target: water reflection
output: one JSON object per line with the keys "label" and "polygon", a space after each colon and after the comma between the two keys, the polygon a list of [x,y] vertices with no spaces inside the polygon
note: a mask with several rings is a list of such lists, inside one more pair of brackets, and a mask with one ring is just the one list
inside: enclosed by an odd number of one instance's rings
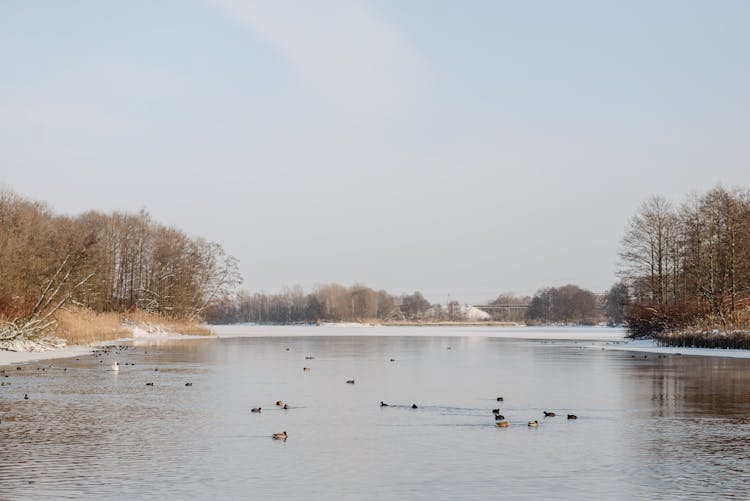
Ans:
{"label": "water reflection", "polygon": [[[556,498],[595,499],[742,497],[750,487],[748,478],[750,390],[747,360],[676,356],[661,358],[598,349],[569,341],[546,342],[477,337],[336,337],[239,338],[146,342],[97,356],[24,366],[22,371],[9,371],[11,385],[0,388],[0,498],[146,499],[195,497],[312,499],[461,497],[494,499],[499,496],[532,499],[554,492]],[[496,429],[491,409],[498,407],[512,425],[506,429]],[[287,431],[290,439],[282,443],[271,440],[271,433]],[[541,421],[537,430],[525,426],[530,418]],[[118,373],[108,370],[115,358],[122,366]],[[274,406],[278,399],[290,403],[287,411]],[[554,410],[559,416],[544,419],[543,410]],[[568,411],[580,416],[575,422],[564,419]],[[261,414],[249,413],[256,406],[264,407]],[[381,399],[393,405],[381,409]]]}

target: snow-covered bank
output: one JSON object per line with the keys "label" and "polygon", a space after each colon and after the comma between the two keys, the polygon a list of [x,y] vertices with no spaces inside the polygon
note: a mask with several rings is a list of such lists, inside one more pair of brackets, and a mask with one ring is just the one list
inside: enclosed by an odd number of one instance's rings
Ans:
{"label": "snow-covered bank", "polygon": [[130,325],[131,336],[83,345],[66,346],[61,339],[56,347],[50,343],[20,342],[10,347],[13,351],[0,349],[0,366],[79,356],[93,352],[95,348],[107,345],[129,342],[137,345],[144,342],[189,339],[209,339],[215,336],[206,336],[186,335],[168,331],[158,326],[146,325],[142,326]]}
{"label": "snow-covered bank", "polygon": [[750,358],[750,350],[732,349],[696,348],[672,347],[662,347],[657,345],[656,341],[652,340],[634,340],[616,345],[607,345],[602,348],[609,350],[619,350],[661,354],[708,356],[738,358]]}
{"label": "snow-covered bank", "polygon": [[613,342],[624,340],[625,333],[623,329],[603,327],[530,327],[464,326],[421,325],[417,326],[391,326],[347,323],[345,324],[299,325],[266,325],[248,324],[216,325],[210,326],[217,337],[270,337],[323,336],[383,336],[396,337],[400,336],[421,337],[472,337],[512,338],[534,340],[572,340]]}
{"label": "snow-covered bank", "polygon": [[73,357],[91,353],[94,347],[86,346],[67,346],[47,351],[12,351],[0,350],[0,366],[62,358]]}

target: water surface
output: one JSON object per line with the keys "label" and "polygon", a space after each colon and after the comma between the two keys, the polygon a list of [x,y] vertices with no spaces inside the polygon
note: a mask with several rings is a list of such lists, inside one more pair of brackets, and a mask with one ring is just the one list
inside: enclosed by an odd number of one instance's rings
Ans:
{"label": "water surface", "polygon": [[[534,331],[519,332],[526,339],[498,338],[430,328],[403,329],[400,336],[349,336],[339,328],[332,337],[311,326],[285,338],[283,329],[267,328],[274,337],[243,337],[147,342],[116,352],[7,368],[0,392],[0,499],[68,498],[73,499],[245,499],[249,498],[312,499],[495,499],[501,496],[516,499],[623,499],[746,498],[750,489],[750,360],[711,357],[670,356],[603,350],[599,347],[613,338],[610,331],[587,330],[602,342],[534,339]],[[491,409],[499,407],[511,425],[506,429],[496,428]],[[285,443],[270,439],[272,432],[288,431]],[[115,359],[122,365],[119,373],[108,370]],[[276,400],[288,401],[289,411],[277,408]],[[544,410],[557,412],[557,418],[543,418]],[[530,419],[540,420],[536,430],[526,425]],[[580,419],[567,421],[567,413],[575,413]],[[263,407],[260,415],[249,412],[255,406]]]}

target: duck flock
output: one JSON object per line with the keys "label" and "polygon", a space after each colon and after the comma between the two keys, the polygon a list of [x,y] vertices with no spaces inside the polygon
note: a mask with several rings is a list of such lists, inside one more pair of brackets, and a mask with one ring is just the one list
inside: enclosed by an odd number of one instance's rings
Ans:
{"label": "duck flock", "polygon": [[[91,353],[95,357],[100,358],[99,363],[104,364],[103,357],[108,356],[116,356],[135,347],[126,345],[109,345]],[[506,428],[510,427],[510,422],[502,413],[499,407],[491,410],[497,428]],[[271,439],[285,441],[289,437],[286,431],[271,434]],[[36,367],[36,371],[46,371],[56,369],[66,372],[68,368],[59,368],[52,365]],[[281,410],[290,410],[289,404],[278,399],[273,406]],[[114,361],[109,367],[109,371],[119,372],[121,366],[119,361]],[[543,419],[557,418],[557,413],[553,411],[543,411]],[[533,428],[539,426],[539,418],[527,421],[527,426]],[[11,377],[7,369],[0,369],[0,379]],[[250,412],[258,415],[262,413],[262,406],[251,407]],[[567,420],[578,420],[577,414],[567,414]],[[399,407],[409,407],[414,410],[419,408],[415,402],[408,406],[399,405]],[[495,400],[500,404],[504,404],[504,397],[498,396]],[[380,407],[392,407],[393,405],[380,401]],[[0,381],[0,386],[10,386],[11,382]],[[344,382],[350,385],[357,383],[353,378]],[[149,381],[144,384],[149,387],[153,387],[155,382]],[[24,393],[23,400],[30,400],[29,393]],[[192,387],[194,383],[187,381],[183,386]],[[311,372],[311,367],[303,367],[303,372]],[[136,366],[135,362],[125,362],[124,365]],[[305,356],[305,360],[313,360],[314,356]],[[15,371],[22,371],[22,366],[16,366]],[[391,358],[389,362],[395,362],[395,358]],[[152,370],[158,372],[158,366]],[[289,347],[284,349],[289,352]],[[145,355],[149,351],[144,351]]]}
{"label": "duck flock", "polygon": [[[501,412],[500,408],[491,409],[494,417],[496,427],[501,428],[508,428],[511,424]],[[287,441],[288,433],[284,431],[275,433],[271,436],[275,440]],[[275,402],[275,406],[286,410],[290,409],[288,403],[279,400]],[[543,411],[544,418],[553,418],[558,416],[554,411]],[[533,428],[538,427],[539,423],[538,419],[527,421],[527,426]],[[263,411],[261,406],[251,408],[251,413],[259,414]],[[575,420],[579,417],[574,414],[567,414],[567,420]],[[393,406],[380,400],[380,408]],[[504,397],[498,396],[495,401],[501,404],[505,401]],[[344,381],[347,384],[353,385],[357,382],[353,379]],[[419,409],[416,403],[411,403],[410,409]],[[307,372],[311,371],[311,367],[303,367],[303,372]],[[314,356],[305,356],[305,360],[313,360]],[[395,358],[389,358],[390,362],[395,362]],[[290,351],[290,348],[285,348],[285,351]],[[448,351],[452,348],[447,347]],[[398,407],[405,407],[401,405]]]}

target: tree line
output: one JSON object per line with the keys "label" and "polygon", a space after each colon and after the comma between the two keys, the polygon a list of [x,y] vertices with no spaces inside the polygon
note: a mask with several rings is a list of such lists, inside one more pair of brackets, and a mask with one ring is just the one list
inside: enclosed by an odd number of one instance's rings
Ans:
{"label": "tree line", "polygon": [[432,305],[423,296],[420,292],[399,296],[392,295],[383,290],[375,290],[359,284],[348,287],[336,283],[316,286],[312,292],[306,294],[300,286],[285,289],[279,294],[251,293],[243,290],[231,298],[227,297],[213,305],[208,312],[208,320],[212,323],[233,323],[246,322],[280,324],[291,323],[342,322],[357,322],[375,320],[385,321],[390,320],[416,321],[425,319]]}
{"label": "tree line", "polygon": [[[216,302],[208,312],[208,320],[212,323],[241,323],[245,322],[277,324],[331,322],[364,322],[368,321],[399,322],[459,322],[471,320],[467,307],[454,300],[445,304],[432,304],[418,291],[411,294],[394,295],[359,284],[348,287],[337,284],[318,285],[308,294],[299,286],[288,288],[277,294],[239,292],[233,297],[226,297]],[[608,320],[612,323],[622,321],[608,316],[608,298],[601,298],[592,292],[573,285],[566,285],[561,287],[540,289],[533,297],[502,294],[485,305],[490,317],[485,320],[534,324],[558,323],[591,325]]]}
{"label": "tree line", "polygon": [[689,195],[678,206],[658,194],[644,202],[628,223],[620,249],[622,283],[619,287],[627,289],[626,299],[628,304],[626,320],[633,335],[654,334],[696,325],[710,325],[731,330],[750,328],[750,192],[742,189],[729,190],[718,187],[705,193]]}
{"label": "tree line", "polygon": [[65,305],[75,305],[99,312],[123,312],[138,309],[187,320],[200,320],[213,302],[229,294],[241,280],[235,259],[227,255],[219,244],[188,236],[179,229],[154,222],[145,210],[136,214],[89,212],[73,217],[55,214],[44,204],[27,200],[4,188],[0,193],[0,320],[4,319],[3,330],[5,338],[35,331],[41,330],[52,321],[54,312]]}

